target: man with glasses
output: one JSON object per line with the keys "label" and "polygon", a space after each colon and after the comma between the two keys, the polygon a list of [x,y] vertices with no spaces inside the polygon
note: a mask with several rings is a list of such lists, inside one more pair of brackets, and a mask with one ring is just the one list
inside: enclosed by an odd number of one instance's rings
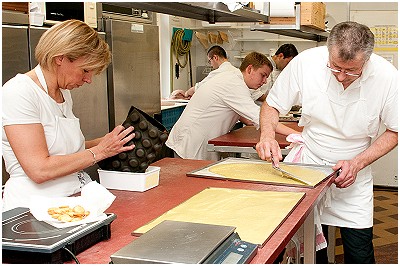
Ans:
{"label": "man with glasses", "polygon": [[208,49],[207,54],[207,62],[213,69],[203,80],[197,83],[186,91],[180,90],[176,90],[171,94],[171,98],[179,98],[190,99],[198,88],[208,80],[217,74],[222,72],[231,70],[236,69],[228,60],[226,51],[221,46],[215,45]]}
{"label": "man with glasses", "polygon": [[226,51],[220,46],[217,45],[210,47],[207,53],[208,63],[213,69],[203,80],[197,83],[191,88],[185,92],[185,96],[186,98],[190,98],[200,86],[215,75],[224,71],[227,71],[235,69],[235,68],[228,60]]}
{"label": "man with glasses", "polygon": [[[312,48],[301,53],[284,69],[275,83],[262,106],[260,117],[261,136],[256,148],[261,159],[279,161],[282,157],[278,144],[275,140],[275,132],[279,113],[286,114],[294,104],[302,105],[302,115],[299,125],[304,127],[302,134],[305,143],[299,144],[290,151],[289,158],[295,154],[300,156],[300,163],[327,165],[332,165],[332,170],[342,170],[318,206],[321,214],[320,220],[325,233],[328,225],[340,227],[343,244],[345,263],[374,263],[373,238],[373,179],[370,164],[386,154],[398,145],[398,104],[397,69],[383,58],[373,53],[374,43],[374,36],[367,26],[354,22],[343,22],[334,26],[327,41],[327,46]],[[328,263],[326,249],[317,252],[317,263]],[[378,136],[381,123],[386,127],[385,133]]]}

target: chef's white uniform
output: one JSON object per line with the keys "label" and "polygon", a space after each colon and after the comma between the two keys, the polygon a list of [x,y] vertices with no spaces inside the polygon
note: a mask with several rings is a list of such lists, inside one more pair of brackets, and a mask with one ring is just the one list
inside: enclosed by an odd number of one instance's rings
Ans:
{"label": "chef's white uniform", "polygon": [[240,70],[236,68],[230,71],[225,71],[215,75],[202,85],[200,89],[194,94],[178,120],[173,127],[166,142],[167,146],[175,151],[180,157],[188,159],[219,160],[218,153],[207,151],[207,145],[209,140],[227,133],[235,124],[241,116],[252,121],[257,128],[259,124],[259,108],[250,97],[250,91],[243,79],[243,76]]}
{"label": "chef's white uniform", "polygon": [[[381,120],[388,129],[397,132],[398,128],[397,71],[389,62],[379,56],[372,54],[369,60],[365,63],[361,77],[354,81],[349,87],[344,90],[342,84],[337,81],[331,72],[326,66],[328,61],[328,51],[326,46],[306,50],[295,57],[281,73],[278,80],[274,84],[266,100],[269,105],[276,108],[281,114],[286,114],[294,104],[302,104],[302,115],[299,125],[304,127],[302,135],[305,141],[305,146],[302,152],[300,162],[305,163],[333,165],[339,160],[350,160],[370,146],[372,138],[377,136]],[[321,224],[353,228],[368,228],[373,226],[373,184],[371,167],[368,166],[358,173],[355,183],[347,188],[338,188],[331,186],[326,198],[320,203],[324,205],[321,216]],[[301,147],[291,149],[289,156],[293,156]]]}
{"label": "chef's white uniform", "polygon": [[6,181],[3,198],[3,211],[17,207],[29,207],[30,197],[38,195],[42,196],[55,197],[68,196],[80,191],[81,187],[90,180],[90,177],[82,171],[58,178],[39,184],[32,181],[25,173],[12,150],[4,131],[4,126],[8,125],[41,123],[43,126],[47,144],[50,155],[62,155],[74,153],[84,149],[85,140],[80,128],[79,119],[75,117],[72,111],[72,100],[70,91],[61,89],[65,102],[58,105],[47,93],[47,87],[41,70],[38,65],[35,70],[41,84],[46,91],[42,90],[31,78],[23,74],[19,74],[5,84],[2,89],[3,108],[2,150],[6,168],[11,177]]}
{"label": "chef's white uniform", "polygon": [[256,90],[251,90],[251,96],[254,101],[256,101],[256,103],[257,104],[261,106],[262,102],[257,101],[256,100],[265,94],[269,92],[272,87],[274,83],[278,77],[281,71],[281,70],[278,69],[275,62],[270,55],[268,58],[271,63],[273,67],[273,70],[268,77],[266,83]]}
{"label": "chef's white uniform", "polygon": [[221,64],[218,68],[211,71],[204,79],[197,83],[196,83],[194,87],[195,91],[197,91],[201,86],[201,85],[205,83],[209,80],[214,76],[225,71],[229,71],[237,69],[237,68],[232,65],[229,61],[225,61],[225,62]]}

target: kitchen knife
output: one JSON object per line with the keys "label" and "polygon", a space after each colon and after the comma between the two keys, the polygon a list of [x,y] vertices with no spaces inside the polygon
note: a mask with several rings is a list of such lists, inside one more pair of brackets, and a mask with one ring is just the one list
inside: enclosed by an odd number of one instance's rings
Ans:
{"label": "kitchen knife", "polygon": [[281,172],[283,177],[289,178],[302,183],[310,186],[314,186],[314,185],[307,181],[302,179],[301,178],[294,175],[286,171],[281,168],[276,166],[275,162],[272,156],[271,155],[272,165],[273,169],[274,169]]}

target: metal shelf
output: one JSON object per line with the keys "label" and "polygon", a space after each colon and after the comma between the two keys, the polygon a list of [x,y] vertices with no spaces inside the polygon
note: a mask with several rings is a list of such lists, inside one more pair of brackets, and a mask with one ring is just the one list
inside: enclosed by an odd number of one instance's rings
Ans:
{"label": "metal shelf", "polygon": [[260,31],[278,34],[281,35],[299,38],[310,40],[317,41],[317,42],[326,41],[328,36],[328,32],[314,29],[310,27],[301,25],[300,20],[300,4],[295,4],[296,23],[292,25],[281,25],[263,24],[255,25],[250,28],[253,31]]}
{"label": "metal shelf", "polygon": [[312,28],[306,26],[296,25],[275,25],[265,24],[263,25],[256,25],[250,28],[253,31],[260,31],[278,34],[281,35],[293,37],[310,40],[317,41],[317,42],[326,41],[329,33],[323,31],[319,31]]}
{"label": "metal shelf", "polygon": [[257,39],[241,38],[234,38],[234,41],[239,42],[311,42],[315,40],[301,39],[303,38],[298,39],[286,38],[287,39],[282,38],[272,39],[265,38],[261,39]]}
{"label": "metal shelf", "polygon": [[255,10],[244,7],[232,12],[228,9],[227,5],[221,2],[105,2],[105,4],[113,5],[132,9],[132,12],[136,9],[144,10],[171,15],[204,21],[208,21],[209,23],[224,22],[234,22],[238,23],[249,22],[253,22],[250,26],[250,30],[257,31],[262,31],[269,32],[281,35],[316,41],[326,41],[328,34],[324,31],[318,30],[308,27],[300,25],[300,4],[295,4],[296,20],[296,25],[290,25],[254,24],[256,23],[269,23],[269,16],[262,14]]}
{"label": "metal shelf", "polygon": [[208,21],[209,23],[222,22],[268,22],[268,16],[261,14],[255,10],[244,7],[235,11],[231,12],[226,5],[220,2],[184,2],[186,3],[178,2],[105,2],[106,4],[130,8],[134,9],[138,9],[161,13],[204,21]]}

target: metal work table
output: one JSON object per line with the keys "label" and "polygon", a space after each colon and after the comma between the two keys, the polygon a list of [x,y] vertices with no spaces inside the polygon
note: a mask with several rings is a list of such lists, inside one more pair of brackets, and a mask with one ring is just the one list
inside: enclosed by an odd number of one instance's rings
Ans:
{"label": "metal work table", "polygon": [[[244,153],[257,154],[256,150],[253,148],[258,142],[260,138],[260,131],[253,126],[245,126],[245,127],[232,131],[226,134],[210,140],[208,142],[207,150],[214,152]],[[287,155],[289,150],[284,148],[291,144],[286,141],[286,136],[280,134],[276,134],[276,139],[281,149],[283,155]],[[280,122],[283,124],[298,131],[302,131],[302,127],[298,127],[297,122]]]}
{"label": "metal work table", "polygon": [[[138,192],[110,190],[117,198],[106,212],[114,213],[118,216],[111,225],[111,239],[100,242],[79,254],[77,257],[82,264],[106,264],[110,262],[110,256],[135,239],[131,234],[134,230],[144,225],[208,187],[236,188],[258,190],[305,192],[305,197],[270,238],[263,247],[259,249],[257,254],[251,262],[257,264],[273,262],[288,243],[297,230],[304,222],[305,240],[304,245],[305,263],[315,263],[315,236],[313,207],[324,194],[333,181],[334,177],[329,178],[314,188],[290,187],[260,184],[219,180],[207,178],[186,177],[186,173],[207,166],[214,161],[193,160],[173,158],[165,158],[152,164],[161,167],[159,186],[144,192]],[[71,261],[67,263],[75,263]]]}

